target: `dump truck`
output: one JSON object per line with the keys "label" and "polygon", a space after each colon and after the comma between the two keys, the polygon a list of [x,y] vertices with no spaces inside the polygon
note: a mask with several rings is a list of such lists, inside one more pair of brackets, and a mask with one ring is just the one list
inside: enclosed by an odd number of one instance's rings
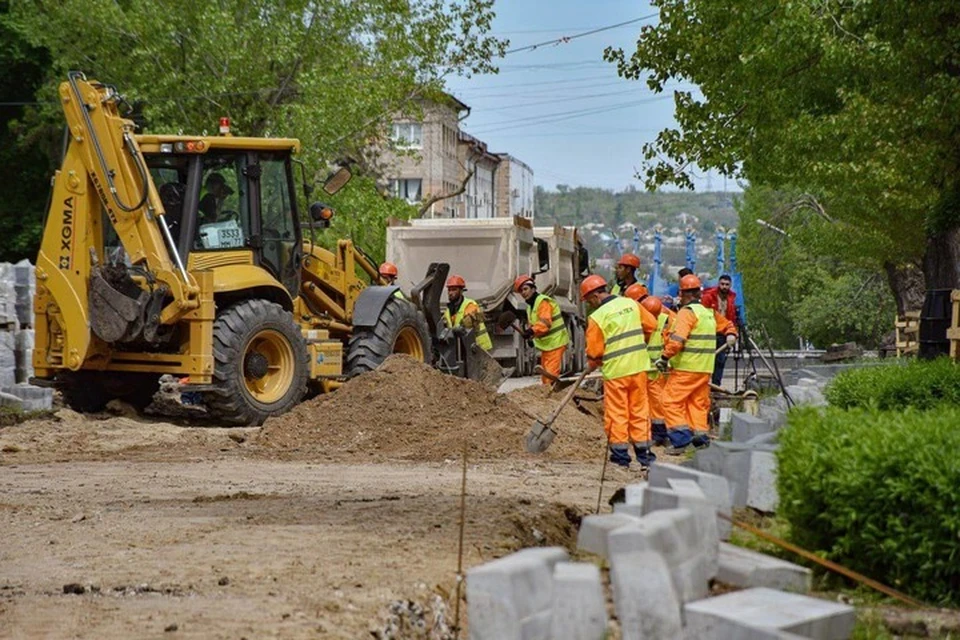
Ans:
{"label": "dump truck", "polygon": [[[58,89],[69,136],[60,169],[56,173],[36,267],[34,383],[61,388],[66,404],[78,411],[97,411],[117,397],[141,409],[150,402],[164,373],[180,377],[185,391],[199,392],[209,413],[223,423],[253,426],[300,403],[309,389],[318,392],[335,390],[347,377],[374,369],[391,353],[402,353],[432,364],[442,352],[446,370],[468,376],[476,369],[466,361],[477,350],[469,331],[452,332],[438,323],[442,285],[449,266],[434,263],[414,287],[413,302],[395,296],[398,287],[381,286],[376,264],[349,240],[340,239],[324,249],[315,240],[334,214],[332,209],[316,201],[301,215],[296,176],[303,178],[303,203],[310,195],[302,163],[297,170],[298,139],[232,137],[228,119],[221,120],[219,136],[137,134],[134,123],[119,113],[125,102],[115,88],[72,71]],[[332,194],[351,178],[343,167],[323,185]]]}
{"label": "dump truck", "polygon": [[559,304],[572,339],[573,348],[567,350],[564,370],[571,371],[582,369],[585,318],[579,298],[579,283],[589,266],[586,251],[577,236],[576,228],[567,227],[534,227],[528,218],[515,217],[483,219],[418,219],[407,221],[393,220],[387,230],[386,252],[387,260],[396,264],[400,273],[399,285],[405,289],[413,285],[430,261],[449,263],[451,272],[461,275],[466,281],[466,296],[477,301],[483,310],[493,341],[492,356],[515,376],[532,375],[539,357],[533,346],[512,328],[496,327],[497,317],[506,310],[526,318],[526,305],[521,296],[512,290],[514,279],[521,274],[533,274],[540,291],[554,297]]}

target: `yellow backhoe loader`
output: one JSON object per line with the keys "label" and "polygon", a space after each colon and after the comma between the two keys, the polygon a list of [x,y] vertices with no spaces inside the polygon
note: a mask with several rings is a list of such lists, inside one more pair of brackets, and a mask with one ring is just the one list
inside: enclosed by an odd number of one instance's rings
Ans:
{"label": "yellow backhoe loader", "polygon": [[[369,286],[356,274],[359,268],[378,286],[377,265],[348,240],[339,240],[333,252],[313,243],[315,228],[328,226],[333,211],[318,202],[310,206],[306,223],[301,222],[295,187],[294,157],[301,147],[297,140],[233,137],[224,119],[219,136],[136,135],[133,122],[120,114],[123,99],[114,88],[72,72],[59,88],[69,139],[61,167],[56,175],[37,264],[35,382],[61,387],[67,405],[79,411],[99,411],[110,399],[121,398],[140,408],[149,403],[163,373],[190,379],[184,390],[200,392],[209,413],[226,424],[260,424],[268,417],[283,413],[302,400],[309,385],[319,391],[333,390],[347,377],[376,368],[390,353],[405,353],[427,362],[443,361],[445,369],[466,373],[464,350],[473,350],[470,335],[451,338],[438,322],[440,290],[447,265],[436,265],[414,292],[415,305],[394,295],[395,287]],[[323,187],[330,194],[351,176],[341,169]]]}

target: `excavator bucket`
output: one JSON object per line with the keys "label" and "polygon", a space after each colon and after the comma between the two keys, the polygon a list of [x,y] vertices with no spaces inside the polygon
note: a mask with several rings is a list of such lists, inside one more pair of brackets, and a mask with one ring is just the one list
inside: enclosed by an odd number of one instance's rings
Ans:
{"label": "excavator bucket", "polygon": [[90,327],[96,336],[108,343],[124,342],[137,336],[142,332],[144,321],[144,311],[150,299],[149,294],[137,286],[122,267],[95,267],[91,274],[89,287]]}

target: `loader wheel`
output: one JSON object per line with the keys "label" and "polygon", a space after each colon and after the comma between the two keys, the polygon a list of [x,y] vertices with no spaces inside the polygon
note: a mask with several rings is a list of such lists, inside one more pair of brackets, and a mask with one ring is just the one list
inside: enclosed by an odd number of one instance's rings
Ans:
{"label": "loader wheel", "polygon": [[305,341],[291,314],[275,303],[256,299],[238,303],[221,312],[214,323],[214,369],[212,389],[204,392],[204,401],[209,412],[220,420],[233,425],[260,425],[269,417],[285,413],[301,401],[305,393],[308,371],[308,354]]}
{"label": "loader wheel", "polygon": [[389,355],[398,353],[408,355],[422,362],[429,362],[431,351],[431,343],[425,319],[409,301],[391,297],[385,305],[374,327],[355,327],[348,345],[346,375],[352,377],[376,369]]}

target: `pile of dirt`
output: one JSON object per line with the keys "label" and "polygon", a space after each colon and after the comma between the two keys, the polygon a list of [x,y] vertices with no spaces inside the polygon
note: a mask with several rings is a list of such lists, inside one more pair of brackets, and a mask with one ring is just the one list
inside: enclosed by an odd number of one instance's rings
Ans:
{"label": "pile of dirt", "polygon": [[317,397],[300,405],[287,414],[268,420],[255,443],[268,451],[317,456],[331,460],[360,455],[369,459],[403,459],[426,461],[459,458],[466,439],[471,459],[534,458],[592,460],[597,458],[604,445],[599,403],[590,403],[589,415],[582,414],[571,403],[562,413],[556,424],[560,434],[548,452],[539,456],[530,456],[523,451],[523,440],[535,417],[545,418],[560,399],[560,393],[547,398],[548,388],[537,387],[520,390],[507,395],[496,394],[479,383],[444,374],[407,356],[393,355],[375,371],[354,378],[334,393]]}

